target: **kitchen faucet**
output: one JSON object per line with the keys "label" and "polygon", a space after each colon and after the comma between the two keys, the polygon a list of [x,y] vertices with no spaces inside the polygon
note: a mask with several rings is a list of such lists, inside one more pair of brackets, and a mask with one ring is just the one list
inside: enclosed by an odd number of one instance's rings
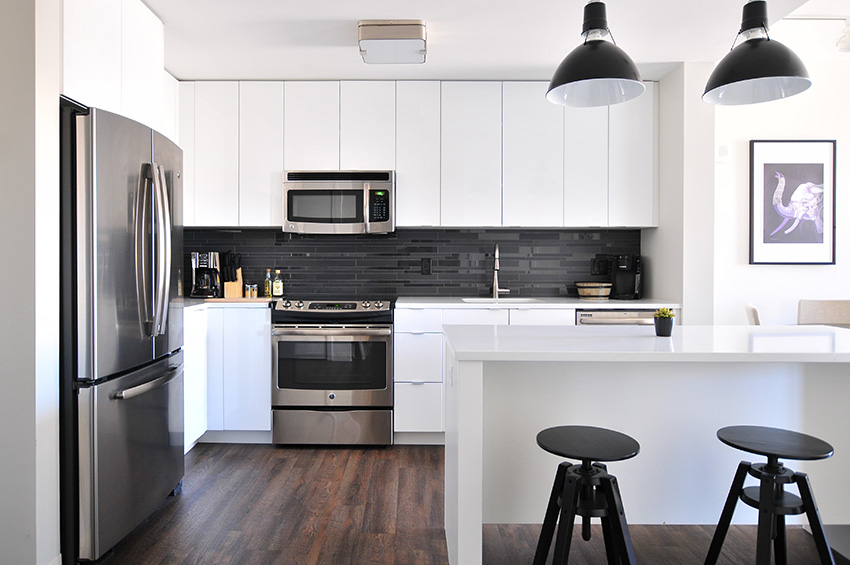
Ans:
{"label": "kitchen faucet", "polygon": [[494,268],[492,292],[492,298],[497,300],[500,294],[508,294],[510,291],[510,289],[504,289],[499,287],[499,282],[498,277],[500,268],[499,249],[499,245],[497,242],[495,245],[494,260]]}

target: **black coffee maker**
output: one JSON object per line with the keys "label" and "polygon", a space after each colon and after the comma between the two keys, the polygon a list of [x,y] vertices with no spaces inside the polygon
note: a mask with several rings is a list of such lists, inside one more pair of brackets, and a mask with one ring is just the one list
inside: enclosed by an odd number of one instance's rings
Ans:
{"label": "black coffee maker", "polygon": [[639,255],[631,254],[625,254],[621,255],[615,255],[611,258],[613,263],[611,269],[612,285],[611,298],[616,299],[624,299],[629,300],[641,298],[641,259]]}
{"label": "black coffee maker", "polygon": [[204,298],[211,298],[218,297],[220,293],[220,273],[219,252],[191,252],[191,259],[192,283],[191,297]]}

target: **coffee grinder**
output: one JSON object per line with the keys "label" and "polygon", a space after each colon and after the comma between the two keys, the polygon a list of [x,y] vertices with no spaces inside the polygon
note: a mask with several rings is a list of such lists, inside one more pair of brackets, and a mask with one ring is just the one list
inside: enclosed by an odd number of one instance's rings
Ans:
{"label": "coffee grinder", "polygon": [[209,252],[191,252],[192,288],[190,296],[200,298],[211,298],[218,297],[220,293],[220,272],[219,253],[211,251]]}

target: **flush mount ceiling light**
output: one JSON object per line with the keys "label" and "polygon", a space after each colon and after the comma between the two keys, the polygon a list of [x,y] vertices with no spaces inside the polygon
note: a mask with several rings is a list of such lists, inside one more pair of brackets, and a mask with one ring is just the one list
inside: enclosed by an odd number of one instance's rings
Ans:
{"label": "flush mount ceiling light", "polygon": [[836,46],[840,52],[850,52],[850,17],[845,20],[845,26],[840,37],[837,39]]}
{"label": "flush mount ceiling light", "polygon": [[420,64],[425,62],[426,52],[426,31],[424,22],[420,20],[364,20],[359,22],[359,46],[361,54],[365,63],[376,64],[397,64],[401,63]]}
{"label": "flush mount ceiling light", "polygon": [[601,1],[591,0],[585,6],[582,33],[584,42],[567,55],[555,71],[546,96],[550,102],[561,105],[580,107],[602,106],[624,102],[637,97],[646,90],[635,64],[627,54],[615,44],[608,28],[605,4]]}
{"label": "flush mount ceiling light", "polygon": [[812,82],[802,61],[789,49],[780,43],[768,37],[767,4],[765,0],[753,0],[744,5],[741,28],[738,35],[746,40],[730,51],[720,62],[710,76],[702,99],[709,103],[723,105],[737,105],[759,103],[787,97],[803,92],[811,86]]}

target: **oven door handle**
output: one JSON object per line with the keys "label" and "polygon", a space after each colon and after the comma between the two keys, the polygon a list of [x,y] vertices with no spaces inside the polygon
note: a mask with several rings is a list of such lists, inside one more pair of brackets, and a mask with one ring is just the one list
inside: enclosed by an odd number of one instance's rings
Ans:
{"label": "oven door handle", "polygon": [[274,328],[272,331],[272,336],[316,336],[320,337],[329,336],[349,336],[353,337],[368,336],[392,336],[392,328],[356,328],[348,327],[346,328]]}

